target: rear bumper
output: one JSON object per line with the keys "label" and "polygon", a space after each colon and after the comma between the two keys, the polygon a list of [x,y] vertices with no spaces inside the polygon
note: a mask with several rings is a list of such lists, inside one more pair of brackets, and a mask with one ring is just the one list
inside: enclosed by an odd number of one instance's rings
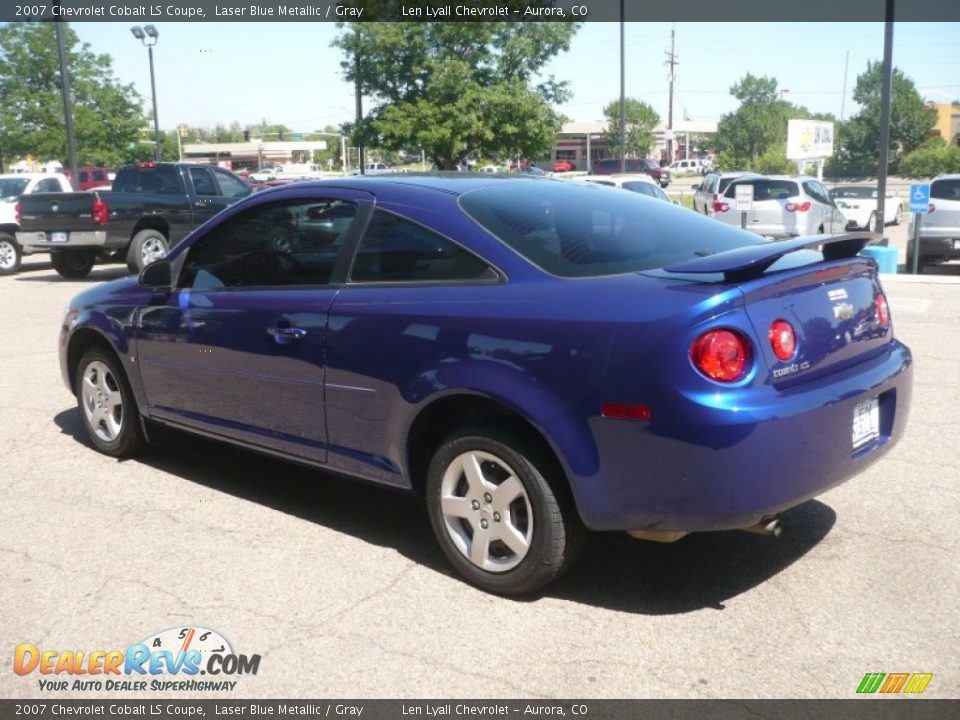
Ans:
{"label": "rear bumper", "polygon": [[[591,478],[574,478],[574,491],[582,518],[589,527],[599,530],[631,530],[642,529],[692,531],[726,530],[747,526],[801,503],[854,476],[884,455],[901,438],[907,421],[912,391],[912,360],[909,348],[894,340],[878,356],[823,378],[779,392],[766,385],[734,404],[716,394],[692,396],[666,392],[653,408],[654,418],[650,423],[597,418],[590,421],[600,458],[600,471]],[[880,436],[854,452],[852,445],[853,408],[861,401],[876,397],[880,403]]]}
{"label": "rear bumper", "polygon": [[[926,257],[949,258],[960,258],[960,228],[945,228],[941,233],[931,234],[930,229],[922,229],[923,234],[920,239],[920,255]],[[907,256],[909,260],[912,256],[912,251],[914,242],[911,236],[908,246]]]}
{"label": "rear bumper", "polygon": [[32,248],[34,252],[64,248],[77,247],[105,247],[107,240],[107,231],[77,231],[68,233],[66,242],[51,242],[52,232],[17,232],[17,240],[21,245]]}

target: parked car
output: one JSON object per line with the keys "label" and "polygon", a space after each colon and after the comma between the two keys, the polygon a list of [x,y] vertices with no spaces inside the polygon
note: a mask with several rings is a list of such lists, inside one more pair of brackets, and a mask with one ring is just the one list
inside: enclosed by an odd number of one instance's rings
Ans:
{"label": "parked car", "polygon": [[[919,267],[943,262],[960,258],[960,173],[937,176],[930,184],[930,203],[927,215],[919,214],[919,224],[920,238]],[[914,224],[916,215],[912,215],[910,223],[907,261],[908,267],[912,264],[914,240]]]}
{"label": "parked car", "polygon": [[[77,169],[77,180],[76,187],[78,190],[85,191],[99,186],[112,184],[111,171],[108,167],[81,167]],[[71,175],[69,170],[65,170],[64,174],[70,179]]]}
{"label": "parked car", "polygon": [[552,162],[551,168],[553,172],[570,172],[575,170],[576,166],[574,162],[566,159],[559,159]]}
{"label": "parked car", "polygon": [[695,158],[689,158],[687,159],[677,160],[670,164],[669,169],[673,177],[688,175],[701,175],[704,171],[705,165],[703,160]]}
{"label": "parked car", "polygon": [[733,180],[718,201],[713,204],[714,218],[733,225],[741,226],[741,213],[736,204],[736,188],[741,185],[751,185],[753,189],[752,209],[747,212],[746,230],[771,238],[782,238],[841,232],[845,229],[847,220],[836,206],[825,186],[814,178],[807,176],[764,176],[760,177],[744,177]]}
{"label": "parked car", "polygon": [[29,173],[0,174],[0,275],[15,274],[21,265],[22,255],[31,253],[33,249],[22,247],[16,235],[20,230],[21,214],[19,202],[21,196],[34,193],[67,192],[73,191],[70,182],[64,174]]}
{"label": "parked car", "polygon": [[530,165],[525,166],[527,167],[521,167],[515,171],[519,174],[524,175],[541,177],[546,175],[545,171],[539,167]]}
{"label": "parked car", "polygon": [[643,539],[673,540],[688,532],[742,528],[772,531],[777,514],[835,486],[872,464],[900,440],[909,412],[912,377],[911,352],[895,338],[876,265],[856,255],[865,240],[852,236],[770,242],[671,205],[579,183],[471,175],[350,179],[301,183],[257,193],[222,212],[138,276],[93,286],[70,301],[58,340],[63,380],[76,396],[86,436],[97,450],[117,458],[135,455],[161,424],[424,496],[436,539],[456,571],[483,590],[506,594],[529,593],[558,577],[572,563],[584,529],[626,530]]}
{"label": "parked car", "polygon": [[[671,180],[670,169],[661,166],[657,161],[649,158],[626,158],[625,163],[625,172],[633,174],[644,173],[649,175],[657,181],[664,188],[668,186]],[[592,173],[596,175],[607,175],[620,173],[620,158],[605,158],[595,161],[592,165]]]}
{"label": "parked car", "polygon": [[[829,191],[836,204],[847,220],[847,229],[862,229],[869,230],[874,227],[877,213],[877,206],[878,190],[876,186],[864,185],[845,185],[835,187]],[[885,194],[884,213],[884,224],[898,225],[902,222],[903,214],[902,204],[896,194],[888,190]]]}
{"label": "parked car", "polygon": [[265,166],[255,172],[249,173],[248,179],[250,180],[261,183],[276,179],[278,174],[277,168],[273,166]]}
{"label": "parked car", "polygon": [[693,208],[695,212],[700,212],[708,216],[712,216],[714,212],[714,203],[718,202],[730,183],[737,178],[748,176],[760,177],[758,174],[746,171],[740,172],[708,172],[701,183],[691,186],[694,191],[693,202]]}
{"label": "parked car", "polygon": [[503,166],[490,164],[492,165],[486,165],[480,168],[480,172],[487,173],[496,174],[505,173],[509,172],[507,168]]}
{"label": "parked car", "polygon": [[20,199],[21,229],[16,235],[20,244],[37,252],[50,252],[54,269],[64,277],[74,278],[87,276],[98,259],[105,262],[126,262],[131,272],[137,272],[181,241],[193,229],[226,207],[251,193],[251,188],[233,173],[216,166],[181,163],[150,163],[121,167],[109,193],[94,192],[58,193],[25,196]]}
{"label": "parked car", "polygon": [[589,175],[578,178],[579,181],[619,188],[667,202],[673,202],[654,179],[645,174],[616,174],[614,175]]}

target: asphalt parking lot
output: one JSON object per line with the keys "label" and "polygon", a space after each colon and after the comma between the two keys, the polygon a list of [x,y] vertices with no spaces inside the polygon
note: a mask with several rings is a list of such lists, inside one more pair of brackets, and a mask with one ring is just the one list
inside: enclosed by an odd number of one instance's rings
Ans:
{"label": "asphalt parking lot", "polygon": [[[777,540],[736,532],[691,536],[673,545],[650,545],[617,533],[592,535],[573,571],[543,594],[517,602],[482,594],[454,577],[434,542],[423,506],[413,499],[180,435],[138,460],[118,462],[95,452],[85,443],[74,400],[61,383],[55,350],[58,325],[66,300],[91,283],[123,275],[122,266],[99,267],[85,282],[60,279],[43,256],[32,256],[17,276],[0,278],[0,302],[7,318],[0,332],[0,466],[0,637],[4,638],[0,697],[83,697],[39,689],[36,673],[23,678],[10,671],[13,645],[30,642],[44,649],[106,650],[126,647],[166,628],[194,625],[217,629],[242,653],[262,655],[258,674],[240,679],[231,697],[570,697],[574,698],[741,697],[851,698],[865,672],[933,672],[926,696],[960,698],[960,535],[956,531],[960,494],[960,265],[885,280],[896,333],[913,348],[917,373],[910,426],[902,443],[864,474],[784,515],[785,534]],[[905,248],[905,226],[890,229],[891,243]]]}

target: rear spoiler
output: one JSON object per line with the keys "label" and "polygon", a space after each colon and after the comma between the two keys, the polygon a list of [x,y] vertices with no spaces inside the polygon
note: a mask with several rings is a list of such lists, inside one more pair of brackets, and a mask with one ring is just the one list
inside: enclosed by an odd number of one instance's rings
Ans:
{"label": "rear spoiler", "polygon": [[825,262],[856,256],[866,245],[880,242],[881,236],[874,233],[851,233],[838,235],[816,235],[750,245],[674,264],[664,268],[665,272],[698,274],[723,273],[727,281],[739,281],[762,275],[764,271],[785,255],[803,249],[821,248]]}

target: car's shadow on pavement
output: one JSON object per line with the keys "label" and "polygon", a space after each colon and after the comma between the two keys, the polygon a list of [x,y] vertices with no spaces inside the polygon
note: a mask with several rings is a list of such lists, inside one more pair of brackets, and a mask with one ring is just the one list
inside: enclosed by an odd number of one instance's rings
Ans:
{"label": "car's shadow on pavement", "polygon": [[[636,540],[623,533],[589,533],[579,558],[567,575],[527,601],[550,597],[621,611],[651,615],[684,613],[705,608],[722,609],[726,601],[769,580],[811,550],[827,535],[837,518],[832,509],[815,499],[782,514],[784,533],[779,539],[740,532],[693,534],[669,546]],[[423,566],[448,576],[454,575],[434,540],[424,503],[417,497],[358,482],[330,473],[272,459],[184,433],[165,431],[168,436],[162,446],[149,448],[137,461],[216,491],[230,494],[396,551]],[[53,418],[61,431],[88,447],[78,410],[70,407]]]}
{"label": "car's shadow on pavement", "polygon": [[117,279],[129,275],[129,271],[125,265],[96,265],[88,276],[80,278],[65,278],[58,274],[49,262],[42,263],[32,263],[28,266],[25,266],[12,278],[20,282],[66,282],[97,283]]}

